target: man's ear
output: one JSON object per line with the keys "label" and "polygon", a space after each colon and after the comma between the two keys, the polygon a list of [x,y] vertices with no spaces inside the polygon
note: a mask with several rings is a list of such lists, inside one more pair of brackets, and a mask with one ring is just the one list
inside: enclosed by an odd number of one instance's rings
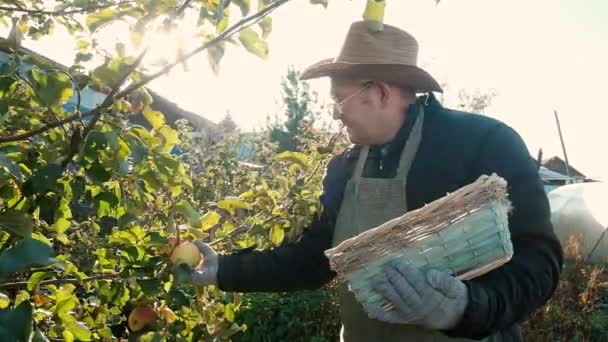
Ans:
{"label": "man's ear", "polygon": [[391,98],[395,96],[395,90],[388,84],[384,82],[375,82],[375,87],[376,85],[380,94],[380,98],[381,104],[383,107],[388,105],[391,99]]}

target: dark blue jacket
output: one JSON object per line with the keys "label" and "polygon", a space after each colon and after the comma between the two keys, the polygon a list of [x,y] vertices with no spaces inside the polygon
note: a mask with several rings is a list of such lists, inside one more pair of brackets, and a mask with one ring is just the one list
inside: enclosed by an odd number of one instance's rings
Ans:
{"label": "dark blue jacket", "polygon": [[[509,218],[509,225],[515,255],[509,263],[485,275],[465,282],[469,290],[469,303],[461,323],[446,334],[453,337],[480,338],[499,332],[513,335],[521,321],[547,301],[556,289],[563,261],[562,249],[551,225],[549,204],[537,171],[537,166],[519,135],[510,127],[499,121],[485,116],[451,110],[442,107],[434,97],[420,100],[410,108],[406,122],[392,143],[372,148],[364,173],[365,177],[394,177],[399,160],[400,153],[410,131],[417,105],[426,105],[426,112],[422,141],[408,177],[406,196],[410,211],[419,208],[476,180],[480,175],[496,173],[507,180],[509,195],[513,208]],[[324,180],[324,191],[321,199],[324,209],[308,228],[298,242],[268,251],[249,251],[237,254],[221,256],[218,278],[220,288],[227,291],[249,292],[256,291],[289,291],[319,288],[335,277],[323,252],[331,247],[334,223],[341,204],[344,187],[352,172],[359,150],[356,145],[330,160]]]}

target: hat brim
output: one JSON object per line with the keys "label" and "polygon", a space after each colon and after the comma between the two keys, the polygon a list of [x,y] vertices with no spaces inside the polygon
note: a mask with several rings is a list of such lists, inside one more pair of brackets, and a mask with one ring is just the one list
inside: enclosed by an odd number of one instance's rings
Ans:
{"label": "hat brim", "polygon": [[442,93],[443,91],[438,82],[426,71],[416,66],[400,64],[377,64],[338,62],[332,58],[321,61],[309,67],[302,72],[300,77],[301,81],[323,77],[341,77],[376,80],[380,80],[408,87],[418,92],[428,92],[432,91]]}

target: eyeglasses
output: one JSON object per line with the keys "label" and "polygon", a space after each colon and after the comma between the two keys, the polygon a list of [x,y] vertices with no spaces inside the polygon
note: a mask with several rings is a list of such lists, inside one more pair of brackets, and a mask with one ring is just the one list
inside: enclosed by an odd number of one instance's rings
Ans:
{"label": "eyeglasses", "polygon": [[374,83],[372,81],[368,81],[363,84],[363,86],[344,99],[340,101],[336,102],[335,101],[331,104],[333,111],[333,115],[334,119],[338,119],[342,117],[343,113],[343,108],[346,102],[366,89]]}

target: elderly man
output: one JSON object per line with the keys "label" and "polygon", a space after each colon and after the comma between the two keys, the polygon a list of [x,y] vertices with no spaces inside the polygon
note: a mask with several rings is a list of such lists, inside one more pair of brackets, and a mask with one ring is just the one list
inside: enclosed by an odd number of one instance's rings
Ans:
{"label": "elderly man", "polygon": [[324,180],[323,211],[312,223],[298,242],[267,251],[245,251],[230,255],[217,255],[206,243],[196,242],[207,261],[193,273],[192,281],[197,284],[215,284],[225,291],[251,292],[256,291],[291,291],[320,288],[334,277],[323,251],[357,234],[433,201],[474,181],[481,175],[496,173],[507,180],[513,209],[509,217],[509,226],[515,254],[510,262],[482,276],[466,281],[459,280],[449,274],[434,270],[423,272],[403,262],[386,265],[383,275],[373,280],[374,289],[393,305],[391,309],[361,306],[343,283],[340,289],[340,302],[342,314],[342,340],[347,341],[522,341],[519,323],[548,300],[556,288],[562,265],[562,250],[551,226],[549,205],[534,162],[518,134],[502,122],[476,114],[459,112],[442,107],[431,93],[442,91],[437,82],[417,65],[418,44],[410,34],[387,24],[382,32],[370,32],[364,22],[354,22],[350,28],[338,57],[319,62],[301,73],[303,79],[330,77],[332,96],[335,100],[334,117],[344,123],[353,146],[330,161]]}

